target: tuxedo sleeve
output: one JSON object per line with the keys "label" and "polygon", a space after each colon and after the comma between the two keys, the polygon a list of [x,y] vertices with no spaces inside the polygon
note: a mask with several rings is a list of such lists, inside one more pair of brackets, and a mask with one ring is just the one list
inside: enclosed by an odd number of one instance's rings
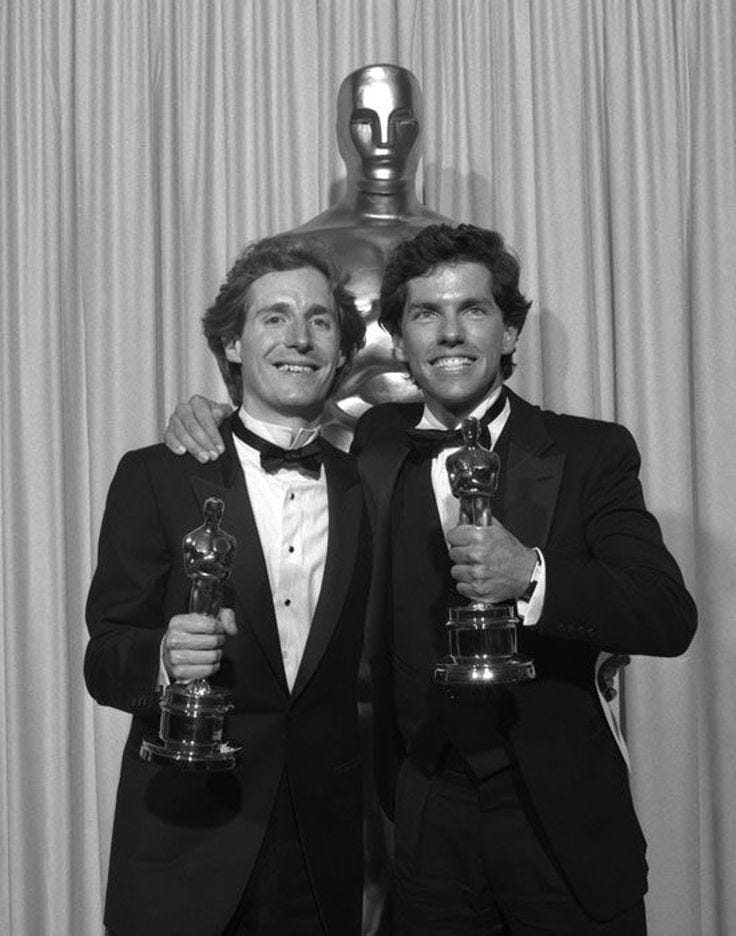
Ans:
{"label": "tuxedo sleeve", "polygon": [[[646,508],[639,479],[640,455],[630,432],[620,426],[607,423],[590,449],[587,465],[578,478],[575,508],[566,511],[580,514],[583,523],[566,527],[564,517],[555,523],[564,530],[561,536],[552,535],[544,553],[546,564],[546,593],[538,633],[586,641],[613,653],[677,656],[686,650],[696,630],[697,613],[676,562],[664,545],[658,522]],[[580,542],[572,542],[571,529],[576,529]],[[573,499],[568,491],[566,504]]]}
{"label": "tuxedo sleeve", "polygon": [[140,713],[155,709],[158,693],[159,649],[166,627],[163,610],[167,584],[175,557],[166,537],[154,488],[144,456],[139,452],[129,452],[121,460],[109,490],[99,538],[98,561],[87,600],[86,617],[90,638],[85,655],[84,672],[87,688],[97,702],[129,712]]}

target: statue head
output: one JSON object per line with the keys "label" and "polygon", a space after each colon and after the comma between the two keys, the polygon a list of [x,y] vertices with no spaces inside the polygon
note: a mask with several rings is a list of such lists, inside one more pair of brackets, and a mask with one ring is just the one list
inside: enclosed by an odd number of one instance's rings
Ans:
{"label": "statue head", "polygon": [[389,188],[398,182],[410,180],[414,177],[421,153],[421,136],[423,112],[422,94],[418,81],[410,71],[400,66],[376,63],[353,71],[342,83],[337,98],[337,135],[339,150],[346,164],[349,179],[364,187],[378,189]]}

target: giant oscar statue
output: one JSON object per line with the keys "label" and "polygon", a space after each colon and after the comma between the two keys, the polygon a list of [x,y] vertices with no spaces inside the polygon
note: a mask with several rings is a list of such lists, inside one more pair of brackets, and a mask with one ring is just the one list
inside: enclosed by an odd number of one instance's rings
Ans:
{"label": "giant oscar statue", "polygon": [[378,300],[386,255],[397,242],[414,234],[419,227],[450,220],[428,209],[417,200],[415,174],[421,154],[423,103],[419,82],[411,72],[397,65],[375,64],[353,71],[342,83],[338,93],[336,127],[339,150],[347,169],[347,190],[341,201],[290,233],[316,237],[327,243],[348,278],[348,285],[367,324],[366,342],[335,402],[330,405],[322,431],[338,447],[348,448],[354,421],[369,406],[379,402],[419,400],[418,391],[408,379],[405,367],[393,358],[391,339],[378,325]]}

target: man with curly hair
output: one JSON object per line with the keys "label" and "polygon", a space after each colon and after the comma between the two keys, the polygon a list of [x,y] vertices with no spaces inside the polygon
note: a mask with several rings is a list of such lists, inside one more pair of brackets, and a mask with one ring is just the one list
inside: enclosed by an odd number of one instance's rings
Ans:
{"label": "man with curly hair", "polygon": [[[110,489],[100,535],[98,564],[89,594],[87,616],[90,635],[84,673],[90,693],[99,702],[133,714],[130,734],[122,756],[104,918],[112,936],[359,936],[363,879],[361,762],[359,754],[357,679],[370,565],[370,536],[354,460],[320,438],[319,425],[324,403],[363,340],[364,324],[344,292],[330,257],[315,244],[274,238],[251,245],[238,259],[203,320],[205,335],[218,361],[236,410],[222,427],[224,453],[216,463],[176,457],[162,444],[125,454]],[[160,686],[205,677],[230,691],[234,706],[227,733],[243,746],[238,762],[230,773],[186,772],[140,759],[141,740],[158,734]],[[182,561],[182,537],[201,524],[203,503],[213,496],[224,502],[223,529],[238,542],[219,617],[186,613],[189,588]]]}

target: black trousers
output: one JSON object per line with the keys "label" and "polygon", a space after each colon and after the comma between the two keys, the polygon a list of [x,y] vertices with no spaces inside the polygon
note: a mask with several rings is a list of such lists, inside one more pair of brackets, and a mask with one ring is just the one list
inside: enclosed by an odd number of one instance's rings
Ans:
{"label": "black trousers", "polygon": [[248,883],[235,914],[222,936],[325,936],[326,930],[322,923],[298,834],[287,778],[283,776],[260,852]]}
{"label": "black trousers", "polygon": [[514,767],[506,767],[480,783],[459,770],[443,769],[432,776],[407,760],[402,767],[397,788],[395,834],[395,893],[398,936],[548,936],[646,936],[646,927],[643,900],[623,915],[606,923],[595,922],[584,913],[530,822],[519,799]]}

